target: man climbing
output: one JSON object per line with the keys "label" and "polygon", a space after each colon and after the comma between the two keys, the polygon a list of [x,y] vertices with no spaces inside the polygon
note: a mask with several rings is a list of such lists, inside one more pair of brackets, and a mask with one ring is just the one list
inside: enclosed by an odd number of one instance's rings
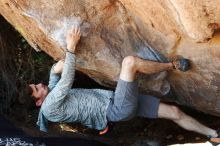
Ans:
{"label": "man climbing", "polygon": [[79,122],[88,127],[96,129],[101,131],[101,133],[105,133],[108,129],[107,122],[113,122],[130,120],[132,118],[136,116],[151,118],[163,118],[171,120],[176,123],[184,129],[196,132],[213,137],[218,137],[217,131],[203,125],[174,106],[161,103],[159,99],[155,97],[147,95],[142,95],[138,93],[138,86],[135,77],[138,72],[146,74],[150,74],[177,69],[181,71],[187,71],[189,63],[187,59],[181,59],[168,63],[161,63],[152,61],[144,60],[138,57],[128,56],[123,59],[120,75],[115,92],[107,90],[97,89],[71,89],[74,80],[76,59],[75,51],[77,43],[80,39],[80,30],[78,27],[74,27],[68,34],[66,38],[67,47],[65,61],[60,61],[54,65],[51,70],[49,83],[48,87],[42,83],[38,84],[30,84],[31,94],[34,98],[37,106],[41,106],[37,123],[42,131],[47,131],[47,120],[54,122]]}

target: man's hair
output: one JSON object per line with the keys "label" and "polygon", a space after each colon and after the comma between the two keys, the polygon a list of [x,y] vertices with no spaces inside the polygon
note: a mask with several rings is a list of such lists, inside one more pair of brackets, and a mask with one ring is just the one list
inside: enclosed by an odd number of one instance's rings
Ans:
{"label": "man's hair", "polygon": [[19,88],[19,99],[18,97],[19,103],[23,104],[27,104],[27,106],[31,105],[31,104],[35,103],[35,99],[32,95],[33,91],[31,87],[27,84],[23,84],[25,85],[21,85]]}
{"label": "man's hair", "polygon": [[25,92],[27,96],[32,96],[33,91],[31,87],[28,85],[26,85],[24,89],[24,93]]}

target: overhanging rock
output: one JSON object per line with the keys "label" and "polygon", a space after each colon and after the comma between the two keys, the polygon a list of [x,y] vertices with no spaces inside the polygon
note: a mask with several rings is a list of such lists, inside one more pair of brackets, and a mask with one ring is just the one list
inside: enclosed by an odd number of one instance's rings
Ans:
{"label": "overhanging rock", "polygon": [[[171,86],[176,94],[175,101],[195,108],[214,115],[220,115],[220,92],[219,87],[220,63],[219,59],[220,53],[219,49],[220,45],[220,36],[217,32],[220,24],[219,7],[220,1],[216,0],[186,1],[188,0],[158,0],[154,1],[148,0],[81,0],[74,0],[70,1],[62,0],[57,1],[49,0],[46,1],[42,0],[0,0],[0,12],[27,40],[36,50],[42,50],[57,60],[64,57],[65,43],[65,33],[74,25],[80,25],[82,32],[82,37],[77,49],[77,69],[85,73],[103,85],[114,87],[120,71],[121,62],[124,57],[130,55],[138,55],[148,59],[150,54],[156,54],[151,60],[157,60],[164,61],[157,52],[159,52],[167,57],[175,55],[181,55],[192,60],[192,70],[188,72],[184,73],[176,71],[169,73],[169,78]],[[165,81],[166,73],[164,72],[159,74],[150,76],[141,75],[139,79],[142,92],[163,95],[169,91],[169,84]],[[151,49],[148,44],[156,49]]]}

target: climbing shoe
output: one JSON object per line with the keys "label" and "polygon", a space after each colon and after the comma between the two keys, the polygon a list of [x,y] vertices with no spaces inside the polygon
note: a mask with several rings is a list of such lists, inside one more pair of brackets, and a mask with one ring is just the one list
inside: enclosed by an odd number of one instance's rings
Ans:
{"label": "climbing shoe", "polygon": [[189,70],[190,68],[190,63],[189,59],[181,58],[176,58],[178,59],[174,59],[172,62],[173,66],[174,69],[179,70],[184,72]]}

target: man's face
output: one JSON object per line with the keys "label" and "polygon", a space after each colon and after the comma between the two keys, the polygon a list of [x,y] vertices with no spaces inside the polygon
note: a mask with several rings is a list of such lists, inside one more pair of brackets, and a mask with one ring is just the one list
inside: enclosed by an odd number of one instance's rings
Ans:
{"label": "man's face", "polygon": [[37,84],[31,84],[29,85],[31,88],[33,92],[32,91],[32,96],[36,98],[36,100],[41,99],[43,99],[47,96],[48,92],[48,87],[45,85],[41,83]]}

